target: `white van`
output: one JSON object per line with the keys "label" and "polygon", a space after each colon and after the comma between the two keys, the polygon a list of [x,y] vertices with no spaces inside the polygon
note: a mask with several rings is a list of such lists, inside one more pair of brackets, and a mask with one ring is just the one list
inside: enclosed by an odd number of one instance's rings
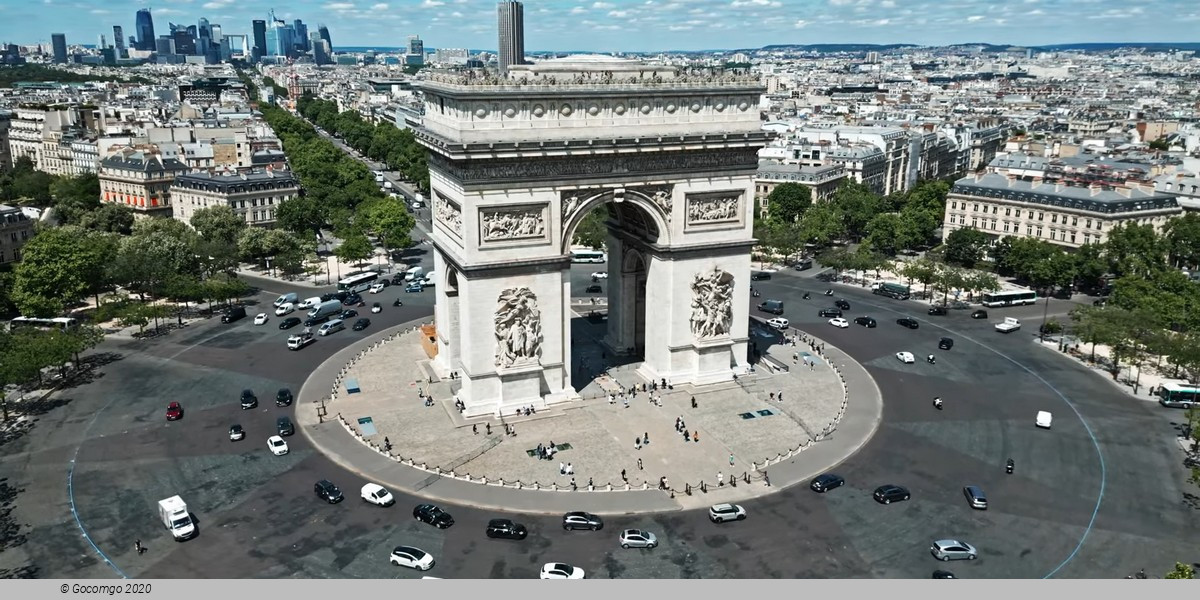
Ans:
{"label": "white van", "polygon": [[274,307],[278,308],[285,304],[295,304],[298,300],[298,295],[295,293],[288,293],[280,296],[272,303]]}
{"label": "white van", "polygon": [[1039,411],[1036,420],[1036,426],[1042,428],[1050,429],[1052,421],[1052,413],[1045,411]]}
{"label": "white van", "polygon": [[425,272],[423,267],[418,266],[410,268],[406,272],[405,281],[410,281],[419,280],[423,278]]}
{"label": "white van", "polygon": [[338,331],[344,330],[344,321],[341,319],[333,319],[321,325],[318,331],[318,335],[322,336],[326,336]]}
{"label": "white van", "polygon": [[298,310],[305,310],[313,308],[317,306],[321,303],[321,297],[311,297],[302,301],[297,307]]}

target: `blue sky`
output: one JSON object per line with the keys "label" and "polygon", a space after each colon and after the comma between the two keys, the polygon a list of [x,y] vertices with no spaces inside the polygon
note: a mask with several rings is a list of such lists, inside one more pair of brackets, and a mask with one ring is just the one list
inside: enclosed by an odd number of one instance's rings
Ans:
{"label": "blue sky", "polygon": [[[651,51],[669,49],[737,48],[790,43],[895,43],[938,44],[982,42],[1028,45],[1080,42],[1195,42],[1200,28],[1200,0],[620,0],[590,1],[530,0],[525,3],[526,50]],[[274,7],[278,17],[328,25],[335,46],[402,46],[407,35],[420,34],[427,47],[464,47],[487,49],[496,47],[496,1],[490,0],[217,0],[0,0],[0,42],[24,43],[49,42],[51,32],[65,32],[69,43],[94,44],[102,32],[111,43],[112,25],[123,25],[127,36],[133,33],[135,10],[150,6],[159,35],[166,30],[167,21],[193,23],[204,16],[228,33],[250,33],[251,22]]]}

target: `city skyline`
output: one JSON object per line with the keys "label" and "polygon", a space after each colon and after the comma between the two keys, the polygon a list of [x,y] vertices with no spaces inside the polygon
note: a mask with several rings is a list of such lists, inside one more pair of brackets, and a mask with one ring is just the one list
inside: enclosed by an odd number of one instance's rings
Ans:
{"label": "city skyline", "polygon": [[[1020,0],[1002,4],[971,0],[943,3],[890,0],[623,0],[591,1],[527,0],[525,6],[526,51],[578,50],[604,52],[756,48],[768,45],[842,43],[902,43],[933,46],[960,43],[1031,45],[1098,42],[1187,42],[1194,39],[1194,28],[1200,21],[1200,7],[1183,0],[1152,0],[1136,7],[1113,0]],[[223,26],[224,33],[252,35],[251,22],[274,8],[279,19],[326,23],[341,46],[403,47],[408,35],[419,34],[429,47],[464,47],[490,49],[496,44],[496,0],[407,0],[403,2],[300,0],[276,7],[269,2],[235,3],[229,0],[165,0],[162,6],[148,6],[145,0],[113,0],[102,7],[63,0],[44,0],[19,6],[0,6],[0,41],[22,44],[49,43],[51,33],[65,33],[69,43],[93,41],[119,24],[130,35],[136,35],[135,12],[149,7],[156,21],[193,23],[204,17]],[[355,34],[339,37],[339,31]]]}

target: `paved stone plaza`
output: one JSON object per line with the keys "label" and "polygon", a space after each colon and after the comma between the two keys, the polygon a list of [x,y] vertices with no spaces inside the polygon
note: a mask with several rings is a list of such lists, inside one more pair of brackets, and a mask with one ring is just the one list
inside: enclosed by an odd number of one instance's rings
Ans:
{"label": "paved stone plaza", "polygon": [[[658,487],[660,477],[666,477],[672,489],[682,493],[686,486],[716,485],[719,472],[727,486],[731,476],[749,473],[752,479],[761,479],[753,467],[775,459],[817,437],[837,419],[845,395],[838,374],[806,344],[770,347],[767,354],[793,368],[773,373],[763,369],[732,382],[701,387],[681,386],[661,392],[638,392],[627,408],[618,394],[610,404],[607,391],[641,385],[633,364],[613,368],[580,390],[584,400],[558,405],[527,416],[464,419],[454,405],[455,381],[433,378],[428,357],[420,345],[420,331],[412,331],[369,350],[349,367],[330,410],[354,425],[366,441],[382,446],[386,437],[391,442],[393,455],[440,471],[542,487],[570,488],[572,481],[581,489],[591,480],[598,489],[624,489],[623,470],[631,488]],[[538,445],[552,442],[561,449],[552,460],[540,460],[532,453]],[[684,441],[674,424],[681,417],[689,433],[699,433],[699,441]],[[743,486],[740,496],[766,492],[765,486]],[[574,476],[560,474],[560,462],[572,464]],[[357,382],[359,393],[346,393],[346,382]],[[650,443],[638,449],[635,441],[648,433]],[[421,398],[421,393],[433,395],[432,405]],[[756,338],[765,339],[765,330],[755,329]],[[506,425],[514,428],[516,435],[505,435]],[[660,395],[661,407],[649,400]],[[783,402],[770,398],[782,392]],[[365,432],[361,420],[371,419]],[[814,365],[805,366],[806,355]]]}

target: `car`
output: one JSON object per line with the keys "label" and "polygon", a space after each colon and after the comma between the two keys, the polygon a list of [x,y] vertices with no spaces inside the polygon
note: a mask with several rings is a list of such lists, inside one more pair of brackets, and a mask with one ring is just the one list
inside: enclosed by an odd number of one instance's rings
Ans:
{"label": "car", "polygon": [[562,523],[564,530],[573,530],[584,529],[594,531],[599,530],[603,528],[603,522],[600,517],[586,512],[578,511],[573,511],[563,515]]}
{"label": "car", "polygon": [[280,436],[290,436],[294,434],[294,426],[288,416],[281,416],[277,418],[277,431]]}
{"label": "car", "polygon": [[750,279],[751,281],[770,280],[771,278],[771,274],[766,272],[761,271],[752,272]]}
{"label": "car", "polygon": [[935,305],[930,307],[927,312],[928,315],[944,316],[948,314],[947,307],[939,305]]}
{"label": "car", "polygon": [[970,315],[972,319],[988,319],[988,314],[986,310],[975,310]]}
{"label": "car", "polygon": [[841,309],[835,308],[824,308],[819,311],[819,317],[825,318],[828,317],[842,317],[843,313],[842,313]]}
{"label": "car", "polygon": [[888,484],[879,487],[874,490],[873,496],[876,501],[883,504],[889,504],[894,501],[906,501],[910,499],[910,493],[906,488],[895,485]]}
{"label": "car", "polygon": [[367,483],[361,489],[360,495],[363,500],[369,503],[385,507],[393,505],[395,501],[393,496],[386,488],[374,483]]}
{"label": "car", "polygon": [[845,481],[843,477],[832,473],[826,473],[814,478],[810,484],[810,489],[819,493],[823,493],[844,485]]}
{"label": "car", "polygon": [[623,549],[636,548],[655,548],[658,544],[655,534],[647,531],[636,529],[626,529],[621,534],[619,539],[620,545]]}
{"label": "car", "polygon": [[766,323],[768,326],[778,330],[784,330],[788,329],[789,325],[789,320],[784,318],[778,317],[767,319]]}
{"label": "car", "polygon": [[346,296],[342,301],[343,305],[351,306],[356,305],[363,301],[360,295],[356,293],[353,293]]}
{"label": "car", "polygon": [[242,409],[252,409],[257,407],[258,403],[257,397],[255,395],[252,391],[253,390],[245,389],[241,392],[240,403]]}
{"label": "car", "polygon": [[297,335],[292,335],[287,338],[287,347],[289,350],[296,351],[316,341],[315,336],[310,332]]}
{"label": "car", "polygon": [[289,317],[280,322],[279,327],[280,330],[286,330],[299,325],[304,321],[297,317]]}
{"label": "car", "polygon": [[949,539],[937,540],[932,543],[930,550],[934,557],[942,561],[957,560],[965,559],[970,560],[975,560],[978,555],[976,548],[968,543],[962,541]]}
{"label": "car", "polygon": [[895,322],[900,325],[906,327],[910,329],[919,329],[919,323],[914,318],[908,317],[902,317]]}
{"label": "car", "polygon": [[371,323],[370,319],[366,318],[358,318],[354,323],[352,327],[353,331],[361,331],[368,327]]}
{"label": "car", "polygon": [[379,314],[382,310],[382,305],[378,302],[374,302],[371,307],[371,314]]}
{"label": "car", "polygon": [[895,353],[896,358],[902,362],[906,364],[911,364],[915,362],[915,356],[910,352],[903,351]]}
{"label": "car", "polygon": [[954,344],[954,339],[947,337],[943,337],[939,339],[938,348],[942,350],[948,350],[952,349]]}
{"label": "car", "polygon": [[289,388],[280,388],[277,392],[275,400],[276,407],[283,407],[290,406],[295,398]]}
{"label": "car", "polygon": [[277,435],[268,437],[268,446],[272,453],[277,456],[282,456],[288,454],[289,450],[287,443],[282,437]]}
{"label": "car", "polygon": [[842,310],[850,310],[850,306],[849,302],[844,299],[838,299],[835,303],[836,307]]}
{"label": "car", "polygon": [[854,323],[861,326],[869,328],[873,328],[877,327],[877,323],[875,319],[871,317],[867,316],[862,316],[854,319]]}
{"label": "car", "polygon": [[975,509],[983,510],[987,510],[987,499],[982,489],[978,486],[969,485],[963,488],[963,492],[970,506]]}
{"label": "car", "polygon": [[373,283],[368,290],[368,294],[374,294],[381,293],[386,287],[385,283],[381,282]]}
{"label": "car", "polygon": [[309,318],[304,321],[304,325],[307,329],[321,324],[329,320],[328,315],[323,317],[313,318]]}
{"label": "car", "polygon": [[757,309],[762,312],[770,313],[779,316],[784,313],[784,305],[782,301],[770,299],[758,304]]}
{"label": "car", "polygon": [[422,292],[424,287],[422,283],[418,281],[414,281],[407,284],[404,289],[405,293],[418,293]]}
{"label": "car", "polygon": [[245,437],[245,432],[240,424],[234,424],[230,426],[229,433],[229,437],[230,441],[242,441]]}
{"label": "car", "polygon": [[846,319],[838,317],[839,318],[833,318],[828,321],[829,324],[839,328],[849,328],[849,323]]}
{"label": "car", "polygon": [[181,419],[183,416],[183,409],[179,402],[170,402],[166,410],[165,416],[167,421],[172,421]]}
{"label": "car", "polygon": [[957,579],[957,577],[951,572],[943,570],[935,570],[930,577],[933,579]]}
{"label": "car", "polygon": [[343,320],[347,320],[358,316],[358,311],[351,309],[346,309],[341,312],[337,318]]}
{"label": "car", "polygon": [[342,493],[338,487],[328,480],[319,480],[314,486],[314,491],[316,495],[331,504],[340,502],[344,499]]}
{"label": "car", "polygon": [[592,282],[596,282],[600,280],[608,278],[608,272],[594,272],[590,275]]}
{"label": "car", "polygon": [[395,273],[390,281],[392,285],[402,285],[405,280],[405,272]]}
{"label": "car", "polygon": [[284,303],[275,309],[275,316],[283,316],[291,313],[295,311],[295,304],[291,303]]}
{"label": "car", "polygon": [[592,294],[599,294],[603,293],[602,286],[596,284],[586,286],[585,293]]}
{"label": "car", "polygon": [[266,324],[268,320],[268,315],[265,313],[260,313],[255,316],[254,321],[254,325],[257,326]]}
{"label": "car", "polygon": [[392,565],[406,567],[422,571],[427,571],[433,567],[435,563],[434,558],[428,553],[415,547],[403,546],[396,546],[390,554],[389,560]]}
{"label": "car", "polygon": [[541,569],[539,576],[540,579],[585,579],[585,573],[583,569],[563,563],[546,563]]}
{"label": "car", "polygon": [[432,272],[426,274],[424,278],[420,280],[420,281],[424,287],[435,287],[435,274]]}
{"label": "car", "polygon": [[446,529],[453,525],[454,521],[451,515],[436,505],[425,503],[416,506],[413,511],[413,515],[415,519],[432,525],[441,529]]}
{"label": "car", "polygon": [[712,522],[719,523],[734,520],[740,521],[746,519],[746,512],[744,508],[739,505],[726,503],[711,506],[709,510],[709,517]]}
{"label": "car", "polygon": [[516,523],[509,519],[490,519],[486,528],[486,535],[490,538],[501,538],[518,540],[522,540],[527,537],[528,531],[524,525]]}

